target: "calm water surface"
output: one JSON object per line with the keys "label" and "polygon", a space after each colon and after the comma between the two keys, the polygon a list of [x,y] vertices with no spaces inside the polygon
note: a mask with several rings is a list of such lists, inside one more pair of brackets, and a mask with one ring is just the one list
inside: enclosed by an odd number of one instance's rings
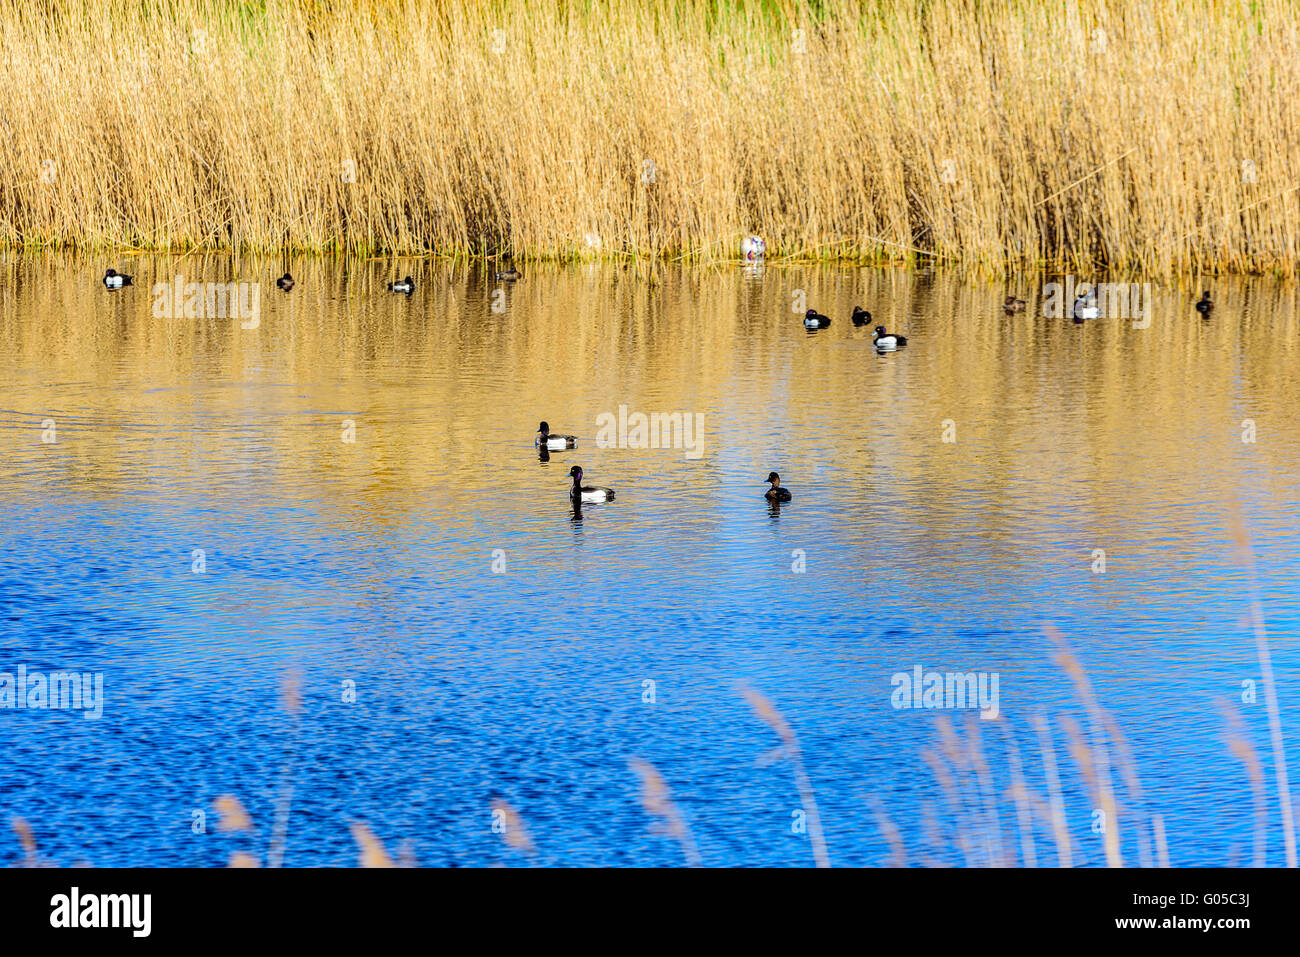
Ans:
{"label": "calm water surface", "polygon": [[[1143,793],[1139,802],[1120,783],[1120,852],[1139,864],[1158,813],[1174,865],[1249,863],[1255,838],[1251,775],[1228,747],[1220,698],[1233,701],[1261,764],[1268,863],[1280,863],[1283,844],[1264,699],[1242,703],[1242,686],[1262,674],[1247,616],[1253,580],[1232,531],[1243,526],[1253,545],[1293,778],[1300,769],[1300,349],[1296,289],[1267,280],[1214,282],[1219,310],[1205,323],[1190,308],[1199,286],[1157,288],[1151,328],[1110,320],[1076,326],[1035,311],[1041,276],[1012,287],[1032,300],[1028,314],[1002,314],[1003,286],[953,276],[836,268],[697,269],[539,268],[504,289],[484,272],[421,262],[295,260],[291,295],[273,289],[284,262],[218,257],[17,257],[0,262],[0,669],[103,672],[106,702],[97,722],[68,711],[0,710],[0,815],[28,820],[44,861],[105,865],[223,865],[239,849],[264,857],[283,781],[292,782],[286,865],[351,865],[358,859],[350,823],[366,821],[391,852],[425,865],[672,865],[684,853],[647,812],[629,758],[642,757],[661,772],[708,865],[810,865],[790,763],[771,758],[779,739],[740,696],[745,685],[766,695],[797,733],[835,865],[896,861],[880,821],[896,825],[907,864],[982,862],[1021,850],[1008,745],[1014,743],[1040,811],[1032,830],[1038,862],[1056,862],[1036,715],[1049,716],[1075,863],[1104,863],[1087,776],[1072,757],[1065,718],[1088,719],[1042,628],[1059,627],[1127,739]],[[915,668],[998,673],[1000,719],[891,706],[891,676]],[[261,281],[261,322],[154,317],[151,285],[179,274],[188,282]],[[596,447],[597,418],[618,409],[703,415],[703,452]],[[846,316],[859,302],[912,343],[884,358]],[[618,496],[575,517],[565,491],[573,463]],[[521,854],[491,830],[494,799],[515,808],[537,851]],[[219,834],[212,801],[229,793],[246,804],[257,834]],[[531,438],[539,419],[580,436],[579,448],[540,461]],[[791,309],[798,289],[834,323],[809,336]],[[781,471],[795,501],[775,511],[762,500],[763,476]],[[280,701],[285,675],[301,671],[302,709],[296,718]],[[106,265],[135,274],[137,286],[111,294],[98,281]],[[419,284],[411,298],[384,293],[384,282],[410,271]],[[960,767],[976,733],[990,772]],[[20,842],[5,830],[0,863],[21,860]],[[986,796],[998,807],[999,832],[980,817]],[[963,744],[942,744],[946,718]]]}

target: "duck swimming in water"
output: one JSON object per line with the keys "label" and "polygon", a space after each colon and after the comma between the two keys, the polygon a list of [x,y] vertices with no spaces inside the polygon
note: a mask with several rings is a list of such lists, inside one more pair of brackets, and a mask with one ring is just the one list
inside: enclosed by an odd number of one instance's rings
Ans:
{"label": "duck swimming in water", "polygon": [[851,318],[853,325],[859,327],[870,324],[872,317],[871,313],[859,306],[855,306]]}
{"label": "duck swimming in water", "polygon": [[773,502],[791,502],[792,496],[789,490],[781,486],[779,473],[774,472],[770,472],[765,481],[771,485],[764,494],[766,499]]}
{"label": "duck swimming in water", "polygon": [[576,448],[576,436],[564,434],[555,434],[550,432],[549,425],[546,421],[541,421],[539,425],[535,440],[535,445],[548,450],[559,450]]}
{"label": "duck swimming in water", "polygon": [[817,312],[813,309],[808,309],[804,319],[804,326],[810,330],[827,328],[830,324],[830,318]]}
{"label": "duck swimming in water", "polygon": [[110,289],[114,289],[124,287],[132,284],[132,276],[120,274],[112,269],[108,269],[105,274],[102,280],[105,286]]}
{"label": "duck swimming in water", "polygon": [[582,468],[574,465],[569,473],[573,480],[570,492],[570,498],[576,504],[605,502],[614,500],[615,491],[607,487],[581,484],[583,473]]}
{"label": "duck swimming in water", "polygon": [[885,327],[879,325],[875,327],[873,339],[877,349],[886,351],[907,345],[907,338],[904,336],[887,333]]}
{"label": "duck swimming in water", "polygon": [[1208,317],[1214,309],[1214,303],[1210,296],[1210,292],[1207,290],[1203,292],[1202,298],[1195,305],[1196,310],[1201,313],[1203,317]]}
{"label": "duck swimming in water", "polygon": [[1007,296],[1004,301],[1003,306],[1004,312],[1008,314],[1013,314],[1023,312],[1026,304],[1025,300],[1016,298],[1012,296]]}
{"label": "duck swimming in water", "polygon": [[290,291],[296,283],[290,273],[286,272],[283,276],[276,280],[276,284],[278,288],[286,292]]}
{"label": "duck swimming in water", "polygon": [[1076,322],[1098,318],[1100,310],[1097,305],[1095,292],[1090,290],[1089,292],[1079,295],[1072,306],[1071,315]]}
{"label": "duck swimming in water", "polygon": [[403,279],[388,284],[387,289],[393,292],[405,294],[409,296],[413,291],[415,286],[414,280],[408,275]]}
{"label": "duck swimming in water", "polygon": [[500,281],[516,281],[522,278],[522,273],[511,263],[506,269],[500,270],[495,273],[495,278]]}

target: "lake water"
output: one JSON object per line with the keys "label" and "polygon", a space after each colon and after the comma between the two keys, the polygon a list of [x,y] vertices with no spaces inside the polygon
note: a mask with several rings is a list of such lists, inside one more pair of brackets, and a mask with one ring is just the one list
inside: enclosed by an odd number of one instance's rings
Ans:
{"label": "lake water", "polygon": [[[1132,796],[1110,735],[1123,863],[1156,854],[1158,814],[1173,865],[1250,863],[1255,847],[1254,786],[1263,790],[1267,863],[1281,863],[1284,848],[1261,668],[1248,618],[1253,587],[1262,601],[1293,781],[1300,773],[1300,343],[1297,288],[1267,279],[1212,281],[1218,310],[1205,322],[1191,308],[1201,286],[1156,286],[1148,328],[1109,318],[1079,325],[1041,315],[1041,276],[1004,284],[957,275],[824,267],[535,267],[514,285],[472,268],[419,261],[293,260],[294,291],[274,289],[285,261],[230,257],[17,255],[0,260],[0,671],[102,673],[102,717],[38,708],[0,710],[0,816],[29,822],[42,861],[102,865],[224,865],[236,850],[263,858],[290,784],[285,865],[354,865],[353,822],[366,822],[394,857],[424,865],[680,865],[684,849],[643,803],[633,757],[656,767],[705,865],[812,865],[814,848],[793,766],[743,693],[764,694],[795,731],[833,865],[1023,861],[1009,741],[1028,778],[1034,859],[1057,862],[1037,715],[1047,715],[1074,865],[1106,862],[1094,809],[1104,806],[1071,751],[1065,715],[1092,726],[1043,629],[1057,626],[1126,739],[1143,793]],[[894,707],[892,676],[916,669],[998,675],[998,713]],[[154,282],[261,282],[258,321],[155,316]],[[700,415],[702,449],[600,447],[597,424],[618,411]],[[884,357],[846,317],[857,303],[911,343]],[[572,464],[618,496],[575,517],[566,493]],[[1221,698],[1232,702],[1259,763],[1255,778],[1227,743]],[[256,833],[219,833],[213,801],[229,793],[245,804]],[[579,448],[540,459],[532,438],[539,420],[579,436]],[[762,498],[767,472],[779,471],[795,500],[776,510]],[[809,335],[793,310],[802,296],[834,323]],[[135,286],[112,293],[99,283],[106,265],[135,275]],[[1007,317],[998,305],[1009,290],[1031,300],[1027,313]],[[0,864],[22,860],[19,838],[0,832]],[[409,299],[383,287],[408,271],[418,282]],[[1234,543],[1240,526],[1251,539],[1257,576]],[[301,712],[281,699],[299,674]],[[978,734],[988,773],[965,750]],[[510,845],[524,826],[533,851]]]}

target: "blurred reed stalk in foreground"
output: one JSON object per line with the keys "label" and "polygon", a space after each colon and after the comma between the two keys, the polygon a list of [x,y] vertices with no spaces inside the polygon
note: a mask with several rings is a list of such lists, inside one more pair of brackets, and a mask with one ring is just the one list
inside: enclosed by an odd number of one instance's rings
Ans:
{"label": "blurred reed stalk in foreground", "polygon": [[302,707],[302,690],[303,674],[300,669],[293,669],[282,676],[280,705],[291,718],[290,744],[281,773],[276,801],[275,816],[268,855],[268,867],[281,867],[287,842],[289,818],[294,787],[293,780],[297,741],[299,736]]}
{"label": "blurred reed stalk in foreground", "polygon": [[1249,621],[1260,665],[1265,704],[1268,721],[1276,784],[1281,815],[1286,862],[1286,866],[1293,868],[1297,866],[1297,857],[1293,809],[1277,693],[1259,589],[1258,574],[1254,551],[1243,522],[1238,518],[1233,527],[1233,535],[1238,556],[1245,562],[1248,578]]}
{"label": "blurred reed stalk in foreground", "polygon": [[1293,275],[1300,255],[1300,27],[1290,0],[990,0],[979,4],[769,0],[617,0],[592,6],[537,0],[368,0],[176,0],[164,5],[112,0],[47,0],[0,11],[0,131],[0,243],[337,250],[568,259],[628,255],[698,259],[735,259],[742,236],[755,231],[767,240],[769,258],[963,262],[994,269],[1040,265],[1148,271],[1265,270]]}
{"label": "blurred reed stalk in foreground", "polygon": [[535,853],[536,848],[517,810],[508,802],[503,799],[497,798],[490,803],[495,827],[506,845],[514,850],[529,854]]}
{"label": "blurred reed stalk in foreground", "polygon": [[664,829],[668,835],[676,839],[682,848],[687,865],[694,867],[701,865],[701,859],[693,837],[682,813],[673,800],[667,784],[654,766],[640,758],[631,758],[628,765],[639,777],[642,783],[641,801],[646,812],[662,820]]}
{"label": "blurred reed stalk in foreground", "polygon": [[[1084,849],[1072,840],[1067,820],[1067,797],[1090,811],[1106,865],[1124,867],[1121,834],[1132,833],[1140,866],[1170,867],[1164,817],[1149,806],[1129,743],[1111,712],[1101,706],[1085,669],[1057,629],[1048,624],[1044,632],[1087,717],[1086,732],[1072,714],[1059,716],[1083,787],[1068,792],[1059,767],[1051,722],[1043,711],[1033,719],[1045,798],[1033,787],[1014,733],[1001,723],[1003,754],[987,753],[979,719],[970,716],[964,737],[944,713],[936,717],[937,742],[920,755],[933,772],[944,802],[944,815],[922,800],[922,830],[930,847],[912,857],[929,866],[1040,866],[1037,833],[1043,829],[1054,839],[1056,866],[1071,867]],[[1272,753],[1286,867],[1296,866],[1294,822],[1277,693],[1269,651],[1253,550],[1240,522],[1232,531],[1237,554],[1247,562],[1249,625],[1257,646]],[[790,761],[816,866],[829,867],[831,862],[811,781],[794,728],[766,695],[742,685],[741,696],[782,742],[760,761]],[[1268,799],[1262,765],[1238,709],[1220,699],[1229,753],[1241,763],[1253,797],[1253,867],[1267,865]],[[663,777],[652,764],[634,757],[628,765],[641,781],[641,804],[681,846],[687,865],[698,866],[702,859],[694,838]],[[533,856],[537,849],[516,807],[499,798],[491,802],[493,826],[508,848]],[[293,765],[291,748],[277,795],[267,864],[279,866],[286,842]],[[214,799],[218,832],[259,836],[251,817],[237,797],[226,793]],[[365,822],[355,821],[349,826],[363,867],[395,867],[381,840]],[[880,833],[890,848],[889,866],[906,866],[910,857],[901,833],[878,797],[868,799]],[[302,708],[302,674],[291,670],[281,684],[281,704],[293,721],[296,742]],[[42,866],[33,829],[25,819],[14,817],[9,820],[23,853],[21,866]],[[231,867],[260,867],[260,859],[248,850],[235,850],[228,861]],[[416,866],[413,851],[401,854],[401,866]],[[1002,782],[993,769],[1005,766],[1010,781]],[[1015,823],[1009,832],[1003,816]]]}
{"label": "blurred reed stalk in foreground", "polygon": [[[937,746],[923,753],[945,798],[947,822],[930,814],[926,828],[933,862],[982,866],[1038,866],[1036,835],[1040,826],[1055,838],[1057,866],[1072,867],[1080,849],[1067,826],[1066,792],[1058,765],[1051,724],[1044,712],[1035,718],[1045,800],[1032,789],[1023,768],[1020,749],[1011,731],[1003,726],[1004,753],[1010,781],[1005,793],[992,781],[981,746],[980,722],[972,717],[964,740],[946,716],[936,718]],[[1131,833],[1141,867],[1170,867],[1164,817],[1149,807],[1130,746],[1113,715],[1099,704],[1085,669],[1058,631],[1049,624],[1044,632],[1055,649],[1054,660],[1071,679],[1087,719],[1086,732],[1072,714],[1059,715],[1084,792],[1106,866],[1124,867],[1121,836]],[[1243,764],[1254,801],[1254,867],[1266,865],[1267,803],[1261,766],[1239,712],[1226,702],[1218,702],[1227,727],[1224,737],[1231,754]],[[1274,689],[1274,706],[1267,711],[1270,734],[1274,739],[1279,806],[1286,866],[1294,866],[1294,836],[1288,784]],[[998,809],[1002,793],[1011,798],[1018,842],[1005,843]],[[882,834],[894,849],[891,863],[899,859],[895,830],[878,812]],[[1266,704],[1273,678],[1265,650],[1261,655]],[[1263,626],[1257,595],[1252,600],[1252,623]],[[1009,850],[1019,844],[1019,857]],[[1077,806],[1079,795],[1070,793]]]}
{"label": "blurred reed stalk in foreground", "polygon": [[814,859],[818,867],[829,868],[831,864],[812,785],[804,765],[801,748],[792,727],[767,697],[750,687],[741,687],[741,693],[757,716],[773,730],[783,743],[770,757],[775,760],[790,760],[802,807],[806,818],[807,831],[811,842]]}

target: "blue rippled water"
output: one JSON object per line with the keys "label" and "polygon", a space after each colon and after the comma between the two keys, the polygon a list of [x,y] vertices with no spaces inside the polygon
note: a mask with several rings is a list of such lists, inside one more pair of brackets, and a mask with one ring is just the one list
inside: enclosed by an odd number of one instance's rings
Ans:
{"label": "blue rippled water", "polygon": [[[355,865],[354,822],[366,822],[394,858],[424,865],[680,865],[686,852],[643,799],[632,757],[658,769],[705,865],[812,865],[815,849],[791,759],[742,690],[761,692],[795,732],[833,865],[1058,863],[1065,831],[1072,863],[1105,864],[1105,774],[1079,754],[1111,761],[1118,852],[1124,863],[1225,864],[1284,859],[1282,815],[1250,602],[1260,595],[1290,768],[1300,768],[1300,531],[1300,382],[1295,291],[1263,280],[1222,284],[1213,321],[1196,318],[1187,289],[1159,288],[1150,329],[1001,313],[1002,286],[954,276],[836,268],[638,270],[540,267],[500,294],[486,273],[414,262],[412,298],[382,292],[397,264],[303,260],[292,295],[270,294],[280,262],[137,256],[135,287],[111,294],[97,284],[104,263],[72,256],[10,258],[0,268],[0,670],[101,672],[104,714],[0,707],[0,815],[30,823],[40,860],[63,864],[222,866],[239,850],[264,861],[286,807],[285,865]],[[264,281],[260,323],[154,317],[149,287],[179,273],[194,281]],[[891,677],[916,668],[998,675],[998,714],[893,707]],[[597,447],[597,420],[619,409],[701,415],[704,449]],[[1098,733],[1043,628],[1062,633],[1115,724]],[[860,302],[911,342],[883,358],[846,316]],[[618,496],[575,517],[565,494],[571,464]],[[580,436],[579,447],[540,461],[531,438],[539,419]],[[246,806],[254,831],[222,833],[213,802],[228,794]],[[790,308],[799,290],[834,323],[810,336]],[[777,510],[764,503],[762,478],[780,470],[795,499]],[[512,808],[532,850],[505,840],[492,802]],[[1055,827],[1045,753],[1059,765],[1063,821]],[[1226,702],[1259,769],[1231,748]],[[17,836],[3,832],[0,863],[24,859]],[[300,681],[301,710],[286,705],[283,688]],[[1071,717],[1091,746],[1071,751]],[[1017,291],[1035,297],[1043,277],[1024,277]]]}

